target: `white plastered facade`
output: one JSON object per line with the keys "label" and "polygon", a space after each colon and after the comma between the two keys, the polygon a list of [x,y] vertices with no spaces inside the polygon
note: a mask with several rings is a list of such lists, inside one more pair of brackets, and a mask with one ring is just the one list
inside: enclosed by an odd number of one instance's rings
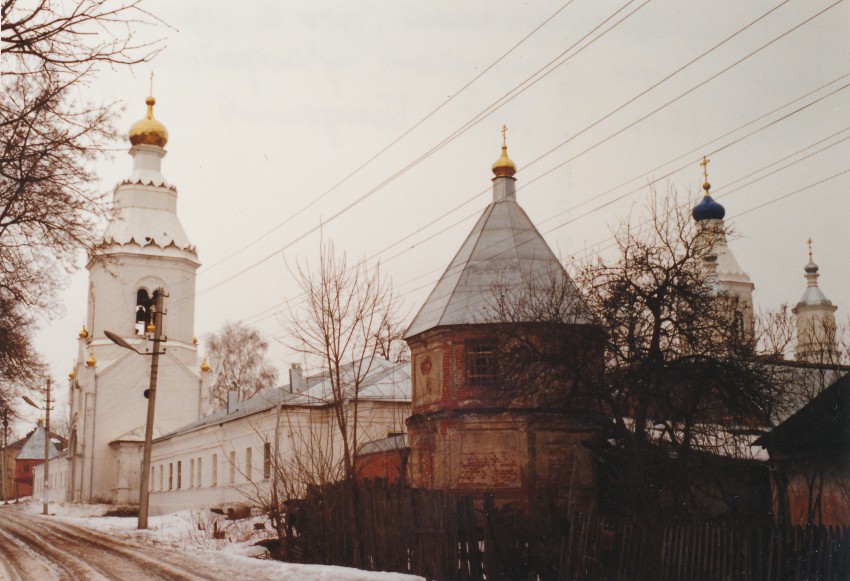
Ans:
{"label": "white plastered facade", "polygon": [[200,373],[194,336],[195,272],[200,263],[177,217],[177,191],[161,174],[161,161],[167,151],[156,145],[138,144],[129,149],[134,163],[130,176],[115,187],[113,212],[96,255],[89,260],[89,294],[85,333],[81,333],[76,366],[69,383],[72,432],[67,459],[69,476],[66,488],[68,499],[85,502],[138,503],[141,456],[148,401],[143,395],[150,382],[150,358],[115,345],[104,335],[107,330],[119,335],[141,352],[150,351],[153,344],[145,334],[139,334],[136,323],[137,295],[141,288],[151,296],[156,289],[166,290],[163,335],[167,338],[159,364],[154,435],[169,432],[200,417],[206,374]]}
{"label": "white plastered facade", "polygon": [[[189,509],[216,508],[226,509],[238,505],[261,505],[268,500],[274,476],[275,457],[281,467],[279,473],[290,482],[279,485],[281,495],[296,489],[302,492],[305,484],[339,480],[342,476],[343,441],[332,405],[334,399],[328,381],[321,376],[306,379],[307,388],[299,393],[290,393],[289,386],[265,391],[244,402],[234,402],[230,409],[218,412],[156,439],[153,446],[150,480],[150,506],[153,515]],[[397,364],[375,357],[364,382],[360,385],[355,424],[353,399],[346,397],[344,405],[347,426],[357,426],[355,448],[362,444],[406,431],[405,420],[410,416],[411,394],[409,364]]]}

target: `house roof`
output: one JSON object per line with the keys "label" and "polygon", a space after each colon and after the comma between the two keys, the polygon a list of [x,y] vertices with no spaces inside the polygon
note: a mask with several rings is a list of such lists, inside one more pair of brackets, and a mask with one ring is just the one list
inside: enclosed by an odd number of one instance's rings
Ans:
{"label": "house roof", "polygon": [[850,453],[850,373],[836,381],[798,411],[756,442],[760,446],[776,451],[779,455],[828,455],[837,452]]}
{"label": "house roof", "polygon": [[437,326],[494,322],[496,299],[506,298],[534,300],[537,293],[548,288],[562,288],[566,283],[576,298],[575,323],[583,324],[592,323],[592,319],[577,290],[559,261],[532,222],[516,201],[514,195],[498,196],[489,204],[430,294],[405,333],[405,339]]}
{"label": "house roof", "polygon": [[194,431],[212,425],[232,421],[269,409],[293,399],[296,394],[290,393],[287,385],[267,390],[239,403],[235,410],[229,411],[224,409],[202,418],[165,434],[159,434],[154,438],[156,440]]}
{"label": "house roof", "polygon": [[408,438],[406,433],[404,434],[397,434],[380,439],[364,443],[357,452],[358,457],[359,456],[395,450],[403,449],[408,447]]}
{"label": "house roof", "polygon": [[[394,363],[378,357],[364,359],[359,371],[365,374],[360,382],[358,396],[359,400],[409,401],[411,397],[410,367],[408,363]],[[308,378],[308,387],[290,402],[295,405],[324,405],[332,401],[334,396],[330,379],[324,374]],[[354,398],[354,376],[356,372],[356,364],[350,364],[341,369],[344,388],[343,398]]]}
{"label": "house roof", "polygon": [[[39,426],[28,439],[15,459],[20,460],[44,460],[45,452],[45,442],[46,432],[43,427]],[[55,437],[51,437],[49,449],[49,458],[52,459],[60,455],[60,451],[56,445]]]}
{"label": "house roof", "polygon": [[[156,438],[160,439],[194,431],[211,425],[229,422],[282,405],[303,407],[328,405],[333,399],[333,391],[326,375],[320,374],[304,378],[305,387],[301,392],[291,393],[288,385],[264,391],[238,404],[235,410],[222,410]],[[409,363],[394,363],[378,357],[374,357],[365,361],[368,371],[360,385],[359,400],[384,401],[411,401],[411,387]],[[350,384],[354,364],[349,364],[342,369],[343,381]],[[353,385],[345,389],[344,397],[349,398],[353,397]]]}

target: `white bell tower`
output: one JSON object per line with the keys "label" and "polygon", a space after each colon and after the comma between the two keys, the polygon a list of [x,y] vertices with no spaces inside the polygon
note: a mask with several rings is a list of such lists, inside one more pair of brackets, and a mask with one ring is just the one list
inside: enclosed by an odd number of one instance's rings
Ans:
{"label": "white bell tower", "polygon": [[96,253],[89,261],[89,292],[86,325],[80,335],[78,362],[71,380],[72,454],[72,499],[87,502],[103,499],[115,503],[138,503],[141,452],[146,418],[147,401],[144,394],[150,379],[150,358],[115,345],[103,333],[108,330],[120,336],[142,353],[152,348],[145,333],[156,292],[162,289],[166,294],[162,333],[167,337],[159,370],[154,437],[199,419],[205,373],[199,370],[194,332],[195,272],[200,265],[195,248],[190,242],[177,216],[177,189],[160,173],[168,136],[165,126],[153,117],[154,97],[147,97],[147,115],[131,127],[129,134],[133,167],[131,174],[114,188],[113,212]]}
{"label": "white bell tower", "polygon": [[797,344],[795,350],[795,356],[797,360],[822,365],[833,365],[839,363],[839,354],[836,342],[836,329],[835,312],[838,308],[829,301],[820,288],[817,281],[820,275],[818,265],[814,263],[812,256],[812,242],[809,238],[809,260],[804,270],[807,286],[803,295],[793,310],[796,317]]}

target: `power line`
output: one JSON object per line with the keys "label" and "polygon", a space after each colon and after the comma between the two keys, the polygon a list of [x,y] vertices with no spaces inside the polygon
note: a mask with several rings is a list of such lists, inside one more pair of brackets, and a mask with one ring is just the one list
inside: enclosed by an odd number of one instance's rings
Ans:
{"label": "power line", "polygon": [[[294,245],[344,214],[426,159],[477,124],[493,112],[526,90],[540,79],[538,79],[500,104],[498,103],[506,97],[498,100],[460,128],[416,159],[338,211],[318,225],[308,230],[264,257],[253,262],[239,271],[197,292],[195,296],[201,296],[239,277]],[[642,4],[581,48],[556,65],[560,66],[597,40],[601,38],[639,10],[648,4],[652,0],[645,0]],[[626,4],[607,18],[603,22],[561,54],[562,56],[585,39],[592,33],[612,19],[627,6],[636,0],[629,0]],[[505,95],[510,95],[529,80],[526,80]],[[529,78],[530,79],[550,65],[546,65]],[[551,70],[542,74],[541,79],[549,74]]]}
{"label": "power line", "polygon": [[[793,153],[767,165],[762,167],[754,172],[749,173],[718,188],[714,191],[719,191],[726,188],[768,168],[772,167],[797,155],[844,133],[850,131],[850,127],[847,127],[827,137],[817,141],[798,150]],[[800,162],[810,158],[850,139],[850,137],[845,137],[803,157],[792,162],[785,164],[776,170],[749,182],[741,187],[745,187],[772,175],[795,165]],[[846,173],[850,170],[846,170],[824,179],[774,199],[744,212],[738,214],[738,216],[743,215],[750,212],[812,188]],[[438,282],[434,279],[406,292],[396,295],[400,298],[425,288]],[[599,247],[615,238],[612,236],[590,246],[590,248]],[[446,269],[439,268],[415,278],[420,278]],[[258,322],[279,313],[275,312],[254,322]],[[264,313],[276,309],[279,305],[274,306],[262,312]],[[733,190],[716,197],[724,197],[737,190]],[[603,251],[611,246],[599,249]],[[653,181],[658,181],[664,178],[659,178]],[[251,319],[263,313],[248,318]],[[499,254],[489,258],[496,258]],[[687,164],[690,166],[695,162]],[[548,229],[547,233],[553,231]]]}
{"label": "power line", "polygon": [[[837,93],[850,87],[850,82],[838,88],[816,100],[793,111],[769,123],[757,130],[706,153],[712,155],[724,150],[736,144],[750,136],[780,122]],[[609,206],[641,190],[645,186],[641,186],[604,203],[576,217],[570,219],[561,223],[546,232],[549,232],[561,228],[592,213]],[[652,183],[670,176],[685,168],[685,164],[659,178],[654,179]]]}
{"label": "power line", "polygon": [[[595,145],[585,150],[576,156],[556,167],[560,167],[566,163],[573,160],[577,157],[585,153],[591,149],[612,138],[635,125],[648,117],[656,113],[665,107],[682,98],[690,93],[721,75],[764,49],[778,41],[799,28],[838,4],[840,1],[836,2],[825,8],[816,14],[805,20],[774,39],[748,54],[734,63],[728,66],[719,72],[700,83],[680,95],[674,99],[668,102],[646,115],[629,125],[621,129]],[[373,191],[366,194],[366,196],[362,197],[333,216],[332,219],[338,216],[342,213],[346,211],[361,201],[366,197],[372,193],[374,193],[374,189]],[[214,286],[218,286],[225,283],[242,274],[248,269],[252,268],[258,263],[255,264],[247,269],[246,269],[219,283]],[[533,163],[544,157],[560,147],[569,141],[569,139],[555,148],[545,153],[541,156],[535,159]],[[786,3],[784,2],[779,5],[773,8],[767,13],[758,18],[755,22],[762,19],[769,13],[777,9]],[[745,27],[731,36],[726,39],[728,40],[734,37],[738,34],[753,24],[751,23]],[[540,175],[533,179],[532,182],[529,182],[522,187],[524,187],[535,181],[539,179],[544,176]],[[269,259],[270,258],[282,250],[289,246],[287,245],[262,261]],[[574,219],[559,225],[553,229],[556,229],[565,225],[570,222],[576,220]],[[301,236],[299,240],[305,236],[316,230],[314,229]],[[209,291],[213,287],[205,289],[201,293]],[[550,173],[552,171],[557,168],[553,168],[545,173]],[[595,211],[602,208],[598,207],[591,211]],[[710,52],[715,49],[713,48],[706,52]],[[612,29],[605,30],[606,33]],[[703,53],[702,57],[703,56],[708,53]],[[646,94],[646,91],[640,94]],[[695,62],[696,59],[690,62]],[[609,202],[607,205],[614,202]],[[656,83],[653,87],[658,85]],[[431,153],[427,153],[426,156]],[[682,70],[681,68],[678,70]],[[638,98],[639,96],[634,98]],[[621,197],[617,199],[621,199]]]}
{"label": "power line", "polygon": [[[704,151],[707,146],[715,142],[755,123],[827,87],[849,76],[850,74],[844,74],[831,81],[812,90],[766,113],[723,134],[692,150],[658,166],[649,172],[645,172],[633,178],[614,188],[607,190],[601,194],[590,197],[588,201],[594,200],[608,193],[648,175],[686,156],[699,151]],[[711,155],[738,144],[747,139],[815,105],[849,87],[850,82],[833,90],[737,138],[710,151]],[[692,160],[663,175],[654,178],[648,183],[631,190],[611,201],[596,207],[547,231],[549,233],[612,204],[649,186],[673,175],[692,165]],[[413,246],[406,248],[385,260],[383,264],[404,254],[413,248],[434,238],[474,216],[480,214],[480,209],[470,214],[419,241]],[[248,318],[252,319],[267,312],[272,311],[298,298],[297,295]],[[443,270],[442,266],[427,272],[404,283],[401,286]],[[841,133],[846,130],[842,130],[803,149],[808,149]],[[561,212],[553,217],[543,221],[543,223],[567,212]],[[461,206],[475,199],[480,194],[476,194]],[[518,192],[530,184],[527,183],[517,188]],[[394,243],[378,253],[382,253],[398,243]],[[570,211],[587,203],[587,201],[573,207]],[[533,178],[531,182],[535,181],[539,178]],[[419,228],[415,233],[420,231],[424,228]],[[409,291],[403,294],[407,294],[414,291]],[[403,240],[411,236],[407,235]],[[447,215],[443,214],[440,219]]]}
{"label": "power line", "polygon": [[[850,131],[850,126],[843,129],[827,137],[798,150],[789,155],[762,167],[741,177],[715,189],[715,198],[720,199],[724,198],[739,190],[752,185],[768,177],[795,165],[801,162],[836,146],[850,139],[850,137],[845,137],[833,143],[794,161],[784,165],[773,171],[763,175],[740,186],[724,193],[718,194],[716,192],[723,191],[731,185],[737,183],[791,158],[828,140]],[[602,240],[591,245],[586,248],[598,248],[597,252],[603,252],[614,245],[602,246],[613,240],[614,236],[610,236]],[[649,220],[643,224],[649,224]]]}
{"label": "power line", "polygon": [[244,246],[202,270],[199,274],[207,272],[246,250],[275,232],[334,191],[364,169],[432,117],[486,74],[500,63],[547,24],[572,4],[576,0],[569,0],[495,60],[440,104],[389,143],[344,177],[300,209],[273,228]]}
{"label": "power line", "polygon": [[[693,161],[689,161],[672,170],[618,196],[562,223],[546,231],[546,233],[554,231],[590,215],[642,190],[649,185],[670,177],[690,166]],[[849,87],[848,83],[742,136],[710,151],[711,155],[729,148],[800,112]],[[544,220],[541,224],[545,223],[574,210],[615,190],[650,174],[643,173],[612,189],[607,190],[601,194],[592,196],[585,201]],[[418,242],[419,245],[432,239],[477,214],[477,212],[465,216],[461,219]],[[684,157],[684,155],[678,157],[659,166],[650,172],[654,172],[659,168],[664,167]],[[384,263],[398,257],[415,246],[412,246],[388,258]],[[539,176],[517,188],[518,192],[538,180]],[[688,152],[704,151],[706,144]],[[434,271],[430,271],[420,276],[427,276]],[[718,138],[707,142],[710,144],[716,142]],[[754,123],[750,122],[740,127],[745,127]],[[764,119],[763,115],[753,121]],[[839,79],[844,78],[850,75],[843,75]],[[792,103],[800,99],[795,99]]]}

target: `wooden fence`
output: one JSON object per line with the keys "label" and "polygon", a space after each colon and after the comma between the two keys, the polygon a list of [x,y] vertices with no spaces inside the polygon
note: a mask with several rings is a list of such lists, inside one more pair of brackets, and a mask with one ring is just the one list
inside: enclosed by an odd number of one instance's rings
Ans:
{"label": "wooden fence", "polygon": [[509,507],[496,508],[491,496],[462,496],[440,492],[369,486],[358,487],[355,492],[338,485],[313,492],[291,508],[289,543],[284,559],[417,574],[429,579],[452,580],[545,579],[559,580],[721,580],[738,581],[820,580],[829,581],[850,579],[850,527],[748,527],[723,524],[653,527],[582,514],[566,520],[551,510],[529,515]]}

